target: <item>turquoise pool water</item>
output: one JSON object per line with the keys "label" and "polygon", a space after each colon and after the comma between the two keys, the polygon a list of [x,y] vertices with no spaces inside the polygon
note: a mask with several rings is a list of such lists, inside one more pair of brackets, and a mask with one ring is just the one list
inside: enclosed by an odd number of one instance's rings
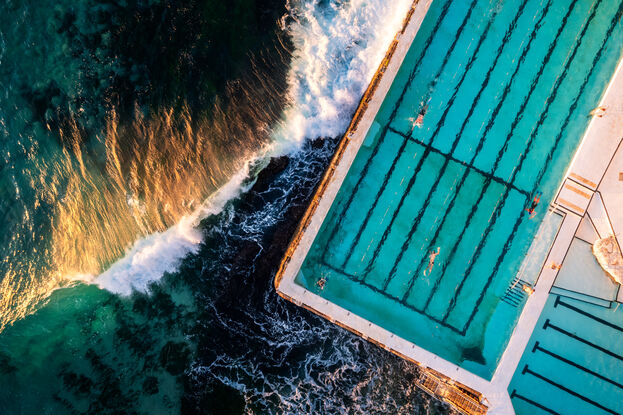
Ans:
{"label": "turquoise pool water", "polygon": [[[295,281],[333,302],[481,376],[490,379],[521,310],[522,301],[504,301],[551,200],[588,123],[590,110],[595,107],[621,55],[623,2],[612,0],[524,0],[513,2],[477,0],[467,1],[434,1],[359,152]],[[525,211],[537,191],[542,194],[537,216],[531,220]],[[431,273],[425,273],[430,250],[441,249]],[[414,123],[424,104],[428,108],[421,127]],[[315,284],[321,277],[327,279],[323,291]],[[540,264],[526,269],[540,270]]]}
{"label": "turquoise pool water", "polygon": [[623,414],[623,345],[620,340],[623,333],[623,309],[607,308],[551,294],[509,387],[512,402],[517,415],[550,414]]}

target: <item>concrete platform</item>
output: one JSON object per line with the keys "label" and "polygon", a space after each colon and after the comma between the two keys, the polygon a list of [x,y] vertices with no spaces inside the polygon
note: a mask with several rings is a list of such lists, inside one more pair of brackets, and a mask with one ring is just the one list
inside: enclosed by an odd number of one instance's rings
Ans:
{"label": "concrete platform", "polygon": [[[562,223],[534,286],[534,293],[530,295],[491,381],[486,380],[350,312],[295,284],[294,280],[360,147],[364,140],[402,62],[433,0],[425,0],[414,3],[404,27],[397,36],[363,100],[348,131],[339,146],[334,159],[297,231],[275,278],[275,288],[281,296],[322,316],[333,322],[418,365],[424,370],[432,369],[481,394],[481,400],[491,414],[514,414],[508,387],[553,287],[560,268],[564,264],[574,238],[579,238],[589,243],[596,237],[614,234],[619,238],[623,229],[623,209],[617,207],[623,206],[623,97],[619,92],[623,89],[623,62],[619,63],[600,105],[606,108],[605,113],[593,116],[579,149],[562,182],[551,208],[552,214],[563,215]],[[623,297],[620,289],[616,296],[620,302]]]}

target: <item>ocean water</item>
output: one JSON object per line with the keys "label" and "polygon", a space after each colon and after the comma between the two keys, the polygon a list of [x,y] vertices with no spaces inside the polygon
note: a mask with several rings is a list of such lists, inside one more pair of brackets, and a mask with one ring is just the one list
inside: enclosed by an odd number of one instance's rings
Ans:
{"label": "ocean water", "polygon": [[442,413],[448,410],[414,388],[415,367],[277,297],[271,284],[274,272],[292,232],[360,98],[411,2],[375,0],[239,0],[235,1],[105,0],[3,0],[0,17],[0,216],[0,414],[138,413]]}

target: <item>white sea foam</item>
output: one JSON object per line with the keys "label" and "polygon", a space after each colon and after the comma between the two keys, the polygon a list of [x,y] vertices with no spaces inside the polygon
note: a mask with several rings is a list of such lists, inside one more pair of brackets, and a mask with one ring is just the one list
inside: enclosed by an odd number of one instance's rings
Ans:
{"label": "white sea foam", "polygon": [[413,0],[398,0],[390,2],[382,0],[325,1],[294,0],[289,3],[290,14],[283,24],[293,40],[295,49],[289,74],[289,104],[284,113],[283,121],[275,130],[275,151],[286,152],[298,146],[307,138],[326,137],[335,137],[343,134],[360,99],[397,31],[400,27]]}
{"label": "white sea foam", "polygon": [[[221,212],[228,201],[236,197],[244,190],[243,181],[249,176],[248,162],[230,181],[209,198],[196,210],[190,215],[184,217],[174,226],[164,232],[154,233],[136,242],[123,258],[116,262],[107,270],[98,276],[86,278],[100,287],[122,295],[130,295],[133,290],[146,291],[151,283],[159,279],[164,273],[175,271],[182,258],[192,252],[196,252],[202,240],[201,232],[196,228],[201,219]],[[84,275],[80,279],[85,280]]]}
{"label": "white sea foam", "polygon": [[[273,130],[273,143],[261,153],[266,157],[295,151],[306,138],[340,136],[347,127],[352,114],[392,39],[399,28],[413,0],[358,0],[344,1],[294,0],[288,3],[289,15],[283,20],[284,29],[290,33],[295,47],[289,75],[288,103],[281,121]],[[221,211],[227,202],[241,193],[241,186],[248,173],[248,165],[196,211],[165,232],[152,234],[136,242],[126,255],[99,276],[85,279],[117,294],[128,295],[134,290],[146,291],[151,283],[157,280],[166,272],[173,272],[186,255],[197,250],[201,241],[201,234],[195,227],[201,219]]]}

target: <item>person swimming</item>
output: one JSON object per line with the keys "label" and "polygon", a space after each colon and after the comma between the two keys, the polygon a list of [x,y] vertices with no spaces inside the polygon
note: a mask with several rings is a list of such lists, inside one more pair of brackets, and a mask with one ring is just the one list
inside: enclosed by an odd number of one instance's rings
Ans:
{"label": "person swimming", "polygon": [[529,214],[531,219],[536,216],[536,209],[540,202],[540,198],[542,194],[541,192],[537,192],[535,195],[529,208],[525,209]]}
{"label": "person swimming", "polygon": [[417,117],[413,122],[412,128],[415,129],[415,127],[421,128],[423,124],[424,118],[428,110],[428,102],[429,104],[431,98],[430,97],[426,100],[422,100],[420,104],[420,109]]}
{"label": "person swimming", "polygon": [[326,278],[325,277],[321,277],[316,283],[316,285],[321,289],[319,290],[323,290],[325,286],[326,282]]}
{"label": "person swimming", "polygon": [[430,251],[429,257],[429,261],[427,269],[424,270],[423,275],[427,276],[427,270],[429,275],[431,273],[434,266],[436,257],[439,255],[440,251],[440,247],[437,247],[437,251]]}
{"label": "person swimming", "polygon": [[425,116],[428,109],[428,105],[424,105],[420,111],[417,118],[414,122],[414,127],[420,127],[423,125],[424,117]]}

